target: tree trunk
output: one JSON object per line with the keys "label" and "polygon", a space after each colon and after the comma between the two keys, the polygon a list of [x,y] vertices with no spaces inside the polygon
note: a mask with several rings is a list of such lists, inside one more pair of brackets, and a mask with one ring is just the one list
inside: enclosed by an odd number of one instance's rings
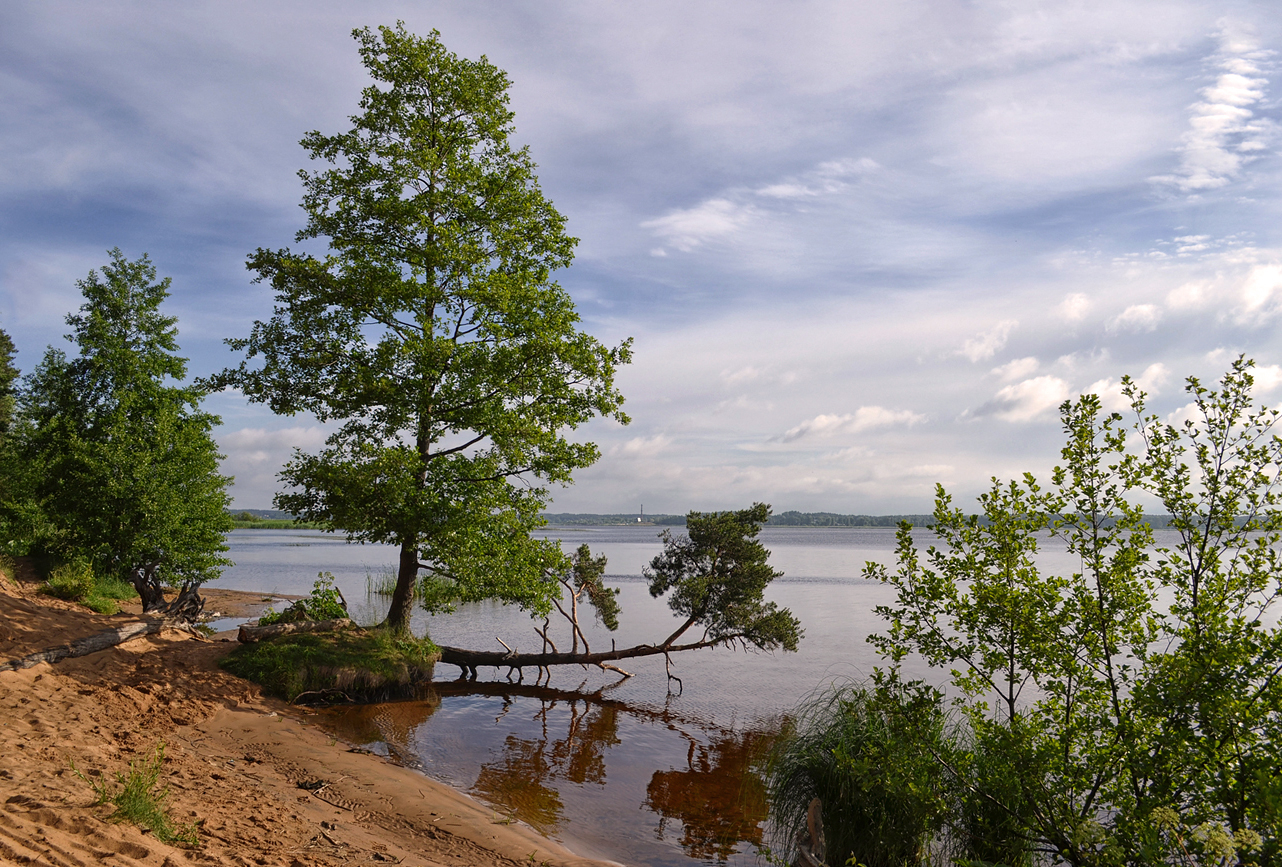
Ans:
{"label": "tree trunk", "polygon": [[50,648],[19,658],[0,662],[0,671],[18,670],[32,667],[43,662],[53,663],[69,657],[78,657],[110,648],[133,638],[158,632],[166,626],[175,626],[174,621],[157,618],[145,621],[132,623],[76,640],[68,644]]}
{"label": "tree trunk", "polygon": [[409,629],[410,615],[419,568],[418,561],[418,549],[408,542],[401,545],[397,582],[384,625],[389,629],[396,632],[404,632]]}
{"label": "tree trunk", "polygon": [[617,660],[667,654],[711,647],[736,640],[737,636],[729,636],[719,640],[707,640],[685,644],[639,645],[628,648],[599,652],[553,652],[527,653],[492,651],[478,651],[446,646],[441,647],[441,662],[458,666],[465,675],[475,680],[477,668],[483,666],[520,669],[525,667],[544,668],[555,665],[592,665],[618,671],[607,664]]}
{"label": "tree trunk", "polygon": [[348,628],[353,625],[351,620],[346,618],[321,621],[300,621],[259,626],[242,625],[239,629],[238,640],[242,643],[254,643],[261,640],[272,638],[282,635],[303,632],[335,631]]}

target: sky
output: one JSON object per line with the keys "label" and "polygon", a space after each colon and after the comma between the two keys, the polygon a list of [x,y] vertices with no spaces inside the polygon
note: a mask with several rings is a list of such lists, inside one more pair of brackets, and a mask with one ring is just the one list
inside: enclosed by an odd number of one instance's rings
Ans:
{"label": "sky", "polygon": [[[580,240],[574,264],[556,277],[574,299],[585,330],[609,344],[634,338],[634,360],[618,377],[631,425],[598,419],[573,434],[599,444],[602,459],[553,494],[552,512],[675,513],[770,503],[778,510],[892,514],[929,512],[937,482],[963,501],[985,489],[991,476],[1048,475],[1063,444],[1056,407],[1084,391],[1121,410],[1120,376],[1137,378],[1163,417],[1187,417],[1186,376],[1215,381],[1239,353],[1255,359],[1258,397],[1282,402],[1282,21],[1274,2],[900,0],[888,2],[438,2],[15,2],[0,5],[0,322],[15,341],[24,374],[69,330],[63,318],[82,303],[76,285],[117,246],[131,259],[145,252],[174,285],[168,301],[192,375],[207,375],[239,360],[222,342],[272,315],[271,290],[252,282],[244,261],[255,248],[289,246],[304,220],[298,171],[309,163],[298,141],[309,130],[344,131],[367,79],[350,31],[399,21],[470,59],[483,55],[510,75],[517,143],[529,145],[543,189]],[[328,432],[310,416],[279,417],[233,393],[208,397],[237,508],[270,508],[278,469],[294,448],[320,449]]]}

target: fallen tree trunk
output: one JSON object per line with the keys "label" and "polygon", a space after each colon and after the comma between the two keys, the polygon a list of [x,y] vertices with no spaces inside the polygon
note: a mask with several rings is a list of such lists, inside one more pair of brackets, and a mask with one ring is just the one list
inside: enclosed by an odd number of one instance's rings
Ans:
{"label": "fallen tree trunk", "polygon": [[238,639],[241,643],[251,643],[287,634],[313,632],[334,631],[353,627],[352,620],[345,618],[340,618],[324,621],[298,621],[258,626],[242,625],[239,630]]}
{"label": "fallen tree trunk", "polygon": [[157,618],[139,622],[130,623],[115,629],[102,632],[59,646],[45,649],[23,657],[0,662],[0,671],[6,671],[26,669],[45,662],[53,663],[63,659],[79,657],[110,648],[136,637],[155,633],[167,626],[178,626],[174,621],[164,618]]}
{"label": "fallen tree trunk", "polygon": [[447,646],[441,646],[441,662],[459,666],[463,675],[476,680],[478,667],[485,666],[520,670],[526,667],[544,669],[556,665],[595,665],[606,670],[612,670],[626,677],[631,675],[609,664],[620,660],[681,652],[712,647],[720,644],[733,642],[738,637],[727,637],[717,640],[706,640],[684,644],[639,645],[628,648],[599,652],[556,652],[522,653],[511,651],[479,651]]}

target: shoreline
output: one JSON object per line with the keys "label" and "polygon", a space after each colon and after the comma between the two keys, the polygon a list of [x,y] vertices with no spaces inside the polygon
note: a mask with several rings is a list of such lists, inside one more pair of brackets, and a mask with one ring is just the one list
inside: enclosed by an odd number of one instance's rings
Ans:
{"label": "shoreline", "polygon": [[[0,674],[0,749],[7,758],[0,772],[0,860],[38,859],[67,867],[110,861],[119,865],[278,865],[286,867],[356,863],[482,867],[523,864],[587,867],[614,863],[587,859],[416,770],[347,743],[326,731],[312,712],[263,696],[257,686],[220,670],[216,661],[235,644],[222,634],[206,640],[168,629],[85,656]],[[129,612],[107,617],[36,593],[33,582],[0,580],[0,658],[14,658],[132,621]],[[111,806],[96,806],[88,779],[110,780],[164,744],[162,782],[169,787],[169,811],[177,823],[199,823],[200,849],[164,844],[133,824],[111,822]],[[269,604],[269,595],[210,588],[206,608],[226,616],[254,616],[253,606]]]}

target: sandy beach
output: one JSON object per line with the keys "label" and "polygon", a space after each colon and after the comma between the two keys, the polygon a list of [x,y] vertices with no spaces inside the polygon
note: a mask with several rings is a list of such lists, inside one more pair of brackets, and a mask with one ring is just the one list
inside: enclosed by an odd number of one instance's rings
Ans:
{"label": "sandy beach", "polygon": [[[97,653],[0,673],[0,862],[54,865],[282,865],[391,864],[418,865],[533,865],[589,867],[603,863],[584,859],[456,791],[332,737],[316,726],[309,711],[263,697],[256,686],[219,670],[217,660],[236,645],[224,635],[205,640],[180,630],[167,629]],[[38,594],[33,581],[0,581],[0,663],[136,621],[137,611],[108,617]],[[111,821],[112,806],[95,806],[92,788],[75,770],[91,778],[127,770],[130,762],[148,758],[161,742],[166,752],[162,782],[170,788],[169,807],[175,821],[199,825],[199,847],[165,844],[132,824]],[[263,595],[209,590],[207,608],[233,615],[263,606]]]}

